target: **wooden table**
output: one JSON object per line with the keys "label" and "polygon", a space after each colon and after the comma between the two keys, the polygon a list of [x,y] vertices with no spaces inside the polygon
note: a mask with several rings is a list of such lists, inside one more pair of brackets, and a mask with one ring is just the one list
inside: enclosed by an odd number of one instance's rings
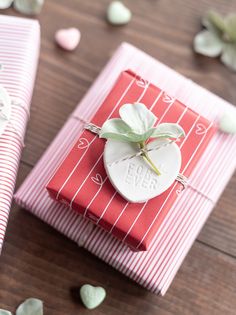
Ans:
{"label": "wooden table", "polygon": [[[156,296],[148,292],[86,251],[82,249],[27,212],[13,204],[0,264],[0,307],[12,310],[26,297],[37,297],[45,301],[45,315],[88,314],[76,297],[72,298],[71,289],[85,283],[103,285],[107,290],[108,295],[105,303],[90,314],[156,314],[160,315],[175,314],[181,315],[192,314],[210,315],[215,314],[236,314],[236,176],[234,176],[187,257],[170,289],[164,298]],[[21,183],[43,153],[76,105],[106,63],[109,57],[119,44],[125,40],[139,47],[166,64],[229,101],[236,104],[236,76],[222,65],[217,59],[213,60],[193,54],[192,41],[194,36],[200,29],[200,17],[211,7],[222,13],[236,11],[236,2],[232,0],[171,0],[126,0],[125,2],[134,14],[130,24],[124,27],[112,27],[105,22],[105,13],[109,0],[61,0],[53,1],[47,0],[39,19],[42,27],[42,44],[38,75],[32,105],[32,114],[26,137],[26,144],[21,161],[17,186]],[[82,31],[82,40],[77,50],[72,53],[64,52],[54,44],[54,34],[57,28],[76,26]],[[14,10],[3,11],[7,14],[16,14]]]}

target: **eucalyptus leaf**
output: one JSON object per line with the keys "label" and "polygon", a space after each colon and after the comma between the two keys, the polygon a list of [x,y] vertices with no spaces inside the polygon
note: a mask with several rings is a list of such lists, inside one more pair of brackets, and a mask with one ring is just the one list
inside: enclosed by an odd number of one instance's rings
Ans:
{"label": "eucalyptus leaf", "polygon": [[236,44],[232,45],[233,44],[226,44],[223,49],[223,51],[221,56],[221,60],[226,66],[235,71],[236,71]]}
{"label": "eucalyptus leaf", "polygon": [[6,310],[0,309],[0,315],[12,315],[12,313]]}
{"label": "eucalyptus leaf", "polygon": [[163,123],[154,128],[151,138],[178,138],[186,135],[183,129],[180,125],[173,123]]}
{"label": "eucalyptus leaf", "polygon": [[130,142],[144,142],[151,137],[154,128],[149,129],[147,132],[146,132],[142,134],[138,134],[134,133],[131,132],[129,135]]}
{"label": "eucalyptus leaf", "polygon": [[222,41],[213,33],[207,30],[203,30],[203,31],[197,34],[194,39],[194,48],[195,52],[202,54],[209,57],[216,57],[220,55],[222,51],[223,45]]}
{"label": "eucalyptus leaf", "polygon": [[120,108],[119,113],[122,120],[130,127],[133,132],[139,134],[143,134],[147,132],[150,128],[152,128],[155,123],[157,119],[155,115],[149,110],[147,108],[144,104],[140,103],[135,103],[133,104],[125,104]]}
{"label": "eucalyptus leaf", "polygon": [[124,141],[130,141],[129,135],[132,131],[130,127],[121,119],[117,118],[116,118],[105,121],[101,129],[99,134],[100,138],[112,139]]}
{"label": "eucalyptus leaf", "polygon": [[226,28],[225,26],[225,31],[227,38],[226,36],[226,40],[233,41],[235,42],[236,40],[236,15],[234,14],[230,14],[230,15],[226,17],[225,22]]}
{"label": "eucalyptus leaf", "polygon": [[43,315],[43,303],[41,300],[33,298],[30,298],[26,300],[17,308],[16,313],[16,315]]}

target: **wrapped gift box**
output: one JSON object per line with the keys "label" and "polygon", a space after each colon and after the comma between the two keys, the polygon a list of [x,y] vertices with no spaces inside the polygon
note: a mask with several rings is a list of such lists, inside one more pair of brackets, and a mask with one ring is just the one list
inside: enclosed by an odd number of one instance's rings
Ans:
{"label": "wrapped gift box", "polygon": [[0,15],[0,85],[6,89],[11,99],[11,115],[4,131],[0,136],[0,252],[1,250],[6,228],[17,173],[24,137],[26,123],[28,119],[31,99],[37,67],[40,41],[40,30],[38,22],[33,20]]}
{"label": "wrapped gift box", "polygon": [[15,198],[19,205],[27,209],[65,235],[126,275],[154,293],[165,294],[182,262],[234,171],[236,164],[235,156],[236,152],[236,137],[216,132],[189,178],[189,186],[182,192],[181,196],[173,205],[163,221],[150,245],[149,250],[144,252],[134,252],[125,244],[73,211],[68,210],[66,206],[51,199],[45,187],[56,170],[76,143],[84,125],[81,120],[87,121],[91,119],[97,109],[102,103],[116,81],[120,73],[128,68],[153,82],[162,89],[211,121],[215,121],[227,110],[234,110],[232,105],[197,85],[131,45],[125,43],[120,46],[111,59],[53,142],[17,192]]}
{"label": "wrapped gift box", "polygon": [[[179,182],[173,183],[170,188],[160,195],[144,203],[129,203],[117,192],[108,179],[104,166],[103,159],[105,140],[98,137],[89,131],[84,130],[70,152],[46,187],[53,198],[69,205],[69,209],[73,209],[103,228],[135,250],[147,250],[150,244],[163,220],[182,191],[183,185]],[[212,137],[216,131],[215,125],[160,89],[131,71],[123,71],[113,88],[90,122],[97,126],[102,126],[107,119],[118,117],[119,108],[125,103],[143,102],[158,118],[158,123],[179,123],[185,132],[186,136],[177,142],[181,150],[182,158],[181,172],[185,177],[189,177]]]}

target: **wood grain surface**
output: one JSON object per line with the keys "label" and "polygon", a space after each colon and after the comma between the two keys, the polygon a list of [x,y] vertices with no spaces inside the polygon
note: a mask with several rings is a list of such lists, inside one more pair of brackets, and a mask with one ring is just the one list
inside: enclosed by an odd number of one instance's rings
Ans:
{"label": "wood grain surface", "polygon": [[[203,230],[194,245],[165,297],[158,297],[147,291],[73,243],[27,212],[13,204],[2,255],[0,261],[0,307],[13,311],[18,304],[27,297],[38,297],[44,301],[45,315],[86,314],[142,314],[175,315],[194,314],[207,315],[236,314],[236,176],[234,176],[219,201]],[[43,10],[39,17],[42,29],[42,42],[38,75],[32,105],[32,113],[26,136],[26,147],[23,153],[18,178],[18,186],[30,171],[57,133],[65,121],[101,70],[117,46],[123,41],[130,42],[176,70],[232,103],[236,103],[236,75],[228,70],[216,59],[211,59],[194,54],[192,50],[192,41],[195,34],[201,29],[200,18],[209,9],[215,9],[224,14],[236,11],[236,0],[124,0],[125,4],[133,11],[132,23],[123,27],[112,27],[106,23],[105,14],[109,0],[46,0]],[[101,306],[92,312],[84,309],[77,296],[77,288],[84,283],[104,286],[107,291],[107,298]],[[64,52],[54,44],[54,34],[57,29],[71,26],[78,27],[82,33],[81,43],[75,52]],[[0,13],[17,15],[15,11],[10,9]]]}

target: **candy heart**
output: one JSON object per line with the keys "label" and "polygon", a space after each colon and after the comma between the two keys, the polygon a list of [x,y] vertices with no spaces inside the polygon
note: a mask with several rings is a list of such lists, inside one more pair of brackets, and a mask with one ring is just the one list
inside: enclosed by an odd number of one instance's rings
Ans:
{"label": "candy heart", "polygon": [[64,49],[69,51],[73,50],[78,46],[81,36],[81,35],[80,31],[76,28],[70,28],[66,29],[62,29],[57,31],[55,35],[55,39],[58,45]]}
{"label": "candy heart", "polygon": [[131,20],[131,16],[132,16],[131,12],[122,2],[118,1],[112,1],[108,7],[107,12],[107,18],[110,23],[116,25],[121,25],[126,24]]}
{"label": "candy heart", "polygon": [[32,15],[39,14],[41,10],[44,3],[44,0],[15,0],[14,3],[14,8],[18,11],[24,14],[27,14]]}
{"label": "candy heart", "polygon": [[86,308],[91,309],[93,309],[100,305],[104,300],[106,296],[106,292],[104,288],[100,287],[95,287],[91,285],[87,284],[84,284],[80,289],[80,296],[82,301]]}
{"label": "candy heart", "polygon": [[0,0],[0,9],[5,9],[10,7],[13,2],[13,0]]}
{"label": "candy heart", "polygon": [[175,180],[180,170],[181,164],[181,155],[179,147],[174,143],[166,145],[168,140],[158,139],[151,142],[147,145],[148,149],[155,148],[159,145],[163,147],[148,152],[149,157],[155,165],[160,171],[161,175],[159,176],[154,172],[149,164],[140,156],[136,156],[131,158],[126,158],[135,155],[138,151],[138,147],[136,143],[122,142],[109,139],[105,144],[104,155],[104,165],[108,176],[112,184],[119,193],[128,201],[136,203],[144,202],[159,195],[169,188]]}
{"label": "candy heart", "polygon": [[236,132],[236,112],[227,112],[223,114],[220,120],[219,125],[220,130],[226,133],[235,134]]}

